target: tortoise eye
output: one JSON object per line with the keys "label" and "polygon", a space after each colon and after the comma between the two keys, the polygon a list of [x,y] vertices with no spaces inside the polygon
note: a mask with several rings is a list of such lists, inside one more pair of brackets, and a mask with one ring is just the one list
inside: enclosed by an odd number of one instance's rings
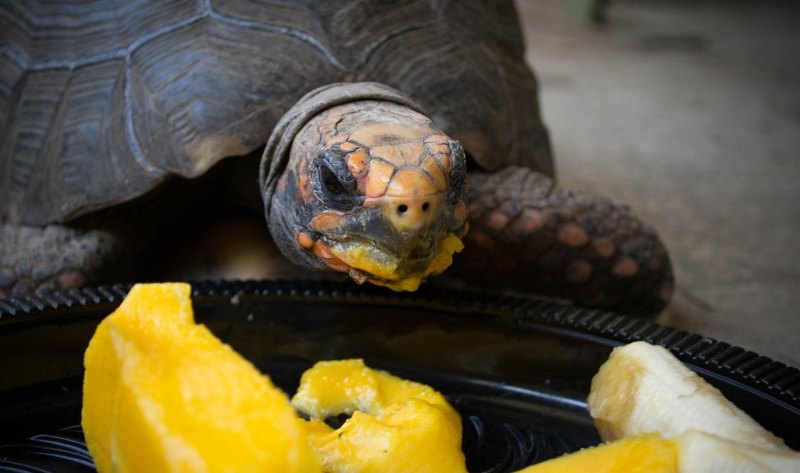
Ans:
{"label": "tortoise eye", "polygon": [[326,166],[322,166],[320,169],[321,174],[320,178],[327,191],[331,194],[336,195],[340,195],[345,193],[345,189],[343,185],[339,180],[339,179],[330,168]]}
{"label": "tortoise eye", "polygon": [[325,150],[317,157],[316,164],[317,184],[315,190],[315,197],[325,205],[342,211],[352,208],[356,203],[356,182],[346,165],[344,158],[344,152],[336,147]]}

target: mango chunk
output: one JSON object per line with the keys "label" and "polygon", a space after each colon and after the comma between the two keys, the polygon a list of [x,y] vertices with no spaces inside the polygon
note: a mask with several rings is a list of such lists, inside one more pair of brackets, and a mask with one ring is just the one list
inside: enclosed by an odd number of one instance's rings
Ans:
{"label": "mango chunk", "polygon": [[425,271],[425,276],[436,275],[441,273],[451,265],[453,261],[453,254],[463,251],[464,246],[463,242],[458,237],[452,233],[450,233],[440,242],[440,252],[429,264]]}
{"label": "mango chunk", "polygon": [[252,365],[219,340],[205,327],[194,323],[189,286],[185,284],[149,284],[134,286],[119,308],[99,325],[86,351],[82,424],[89,449],[99,471],[162,472],[317,472],[322,471],[305,440],[304,427],[285,395]]}
{"label": "mango chunk", "polygon": [[677,441],[665,439],[655,433],[641,436],[629,438],[585,449],[525,468],[517,473],[568,473],[572,472],[615,473],[678,473],[679,458]]}
{"label": "mango chunk", "polygon": [[[332,473],[391,472],[466,472],[465,459],[461,449],[461,418],[441,394],[428,386],[399,378],[384,372],[370,369],[360,360],[343,360],[318,363],[303,374],[300,386],[292,401],[296,408],[312,417],[307,426],[309,442],[326,471]],[[323,422],[325,418],[341,414],[352,414],[336,431]]]}

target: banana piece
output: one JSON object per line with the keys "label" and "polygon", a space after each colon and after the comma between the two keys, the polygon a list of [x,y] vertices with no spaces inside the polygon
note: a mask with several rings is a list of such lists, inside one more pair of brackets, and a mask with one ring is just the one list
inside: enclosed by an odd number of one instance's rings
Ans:
{"label": "banana piece", "polygon": [[763,448],[749,444],[736,442],[707,433],[694,430],[690,430],[683,433],[678,441],[678,464],[680,473],[800,473],[800,454],[790,450]]}
{"label": "banana piece", "polygon": [[715,388],[685,366],[664,348],[643,342],[636,342],[614,349],[608,361],[602,365],[598,373],[594,376],[588,401],[589,410],[601,437],[605,442],[650,433],[659,433],[666,438],[678,438],[685,432],[693,429],[732,441],[767,450],[790,451],[780,439],[763,428],[749,416],[729,401]]}

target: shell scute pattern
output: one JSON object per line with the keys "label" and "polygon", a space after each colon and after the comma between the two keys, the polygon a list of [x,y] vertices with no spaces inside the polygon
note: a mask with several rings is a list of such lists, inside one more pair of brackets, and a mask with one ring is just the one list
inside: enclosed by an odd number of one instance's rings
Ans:
{"label": "shell scute pattern", "polygon": [[[63,221],[143,195],[171,175],[197,177],[224,157],[245,154],[262,146],[275,123],[305,92],[332,81],[378,81],[394,87],[417,100],[448,133],[466,144],[479,164],[493,169],[507,162],[529,162],[548,172],[550,155],[518,141],[547,140],[536,115],[535,81],[522,62],[521,37],[512,2],[489,6],[423,1],[243,1],[189,0],[113,2],[101,0],[79,4],[0,1],[0,104],[10,112],[0,119],[0,135],[6,145],[0,151],[0,217],[11,223],[38,225]],[[534,134],[517,134],[521,126]],[[483,23],[490,14],[497,24]]]}

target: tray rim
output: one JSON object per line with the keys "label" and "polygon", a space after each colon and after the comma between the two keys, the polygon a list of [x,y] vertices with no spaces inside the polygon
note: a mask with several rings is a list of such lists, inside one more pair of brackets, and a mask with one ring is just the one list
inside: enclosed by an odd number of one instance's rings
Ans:
{"label": "tray rim", "polygon": [[[566,332],[612,346],[642,341],[663,346],[690,367],[705,374],[723,378],[800,412],[800,370],[743,348],[699,334],[671,328],[643,318],[637,318],[608,311],[581,307],[528,295],[445,288],[426,286],[414,293],[396,293],[376,287],[326,281],[294,280],[206,280],[190,282],[193,299],[226,299],[236,303],[243,298],[269,298],[273,300],[360,303],[413,307],[438,308],[447,312],[462,311],[489,313],[521,324],[536,325],[539,329],[552,332]],[[113,309],[127,294],[134,283],[126,283],[60,291],[0,300],[0,333],[51,320],[53,312],[73,312],[77,314],[91,310]]]}

